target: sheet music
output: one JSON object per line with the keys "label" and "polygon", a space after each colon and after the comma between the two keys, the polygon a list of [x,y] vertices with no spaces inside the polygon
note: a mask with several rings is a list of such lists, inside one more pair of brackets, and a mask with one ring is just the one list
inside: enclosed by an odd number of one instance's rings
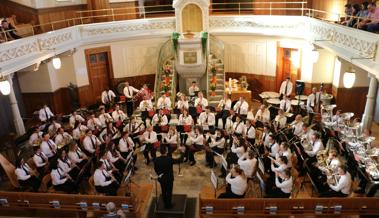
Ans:
{"label": "sheet music", "polygon": [[211,174],[211,181],[214,188],[216,190],[218,186],[218,179],[216,175],[212,169]]}
{"label": "sheet music", "polygon": [[145,149],[146,145],[142,145],[141,147],[140,145],[140,152],[143,152]]}

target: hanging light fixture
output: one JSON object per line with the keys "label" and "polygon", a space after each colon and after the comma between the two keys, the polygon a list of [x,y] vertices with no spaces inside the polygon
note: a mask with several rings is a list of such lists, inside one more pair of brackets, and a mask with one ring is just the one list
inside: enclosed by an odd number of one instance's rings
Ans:
{"label": "hanging light fixture", "polygon": [[11,91],[11,87],[9,82],[4,76],[0,76],[0,92],[4,95],[9,95]]}
{"label": "hanging light fixture", "polygon": [[57,56],[55,56],[52,60],[53,67],[58,70],[59,69],[61,68],[61,59]]}
{"label": "hanging light fixture", "polygon": [[345,88],[352,88],[355,82],[356,76],[355,70],[351,68],[349,69],[351,70],[349,70],[344,73],[343,79],[343,83]]}

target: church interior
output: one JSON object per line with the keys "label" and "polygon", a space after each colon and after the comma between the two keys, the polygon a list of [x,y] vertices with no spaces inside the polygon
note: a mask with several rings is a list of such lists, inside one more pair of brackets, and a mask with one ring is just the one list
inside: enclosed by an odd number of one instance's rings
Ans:
{"label": "church interior", "polygon": [[378,81],[379,75],[379,1],[373,0],[48,0],[0,0],[0,217],[87,217],[130,218],[180,217],[187,218],[269,217],[379,217],[379,109]]}

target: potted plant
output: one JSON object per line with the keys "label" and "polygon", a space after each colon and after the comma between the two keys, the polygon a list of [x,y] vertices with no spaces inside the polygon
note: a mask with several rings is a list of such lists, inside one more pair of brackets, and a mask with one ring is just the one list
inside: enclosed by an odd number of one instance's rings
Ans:
{"label": "potted plant", "polygon": [[212,92],[211,91],[211,96],[215,96],[217,94],[215,92],[216,88],[216,84],[215,83],[211,83],[210,86],[210,88]]}

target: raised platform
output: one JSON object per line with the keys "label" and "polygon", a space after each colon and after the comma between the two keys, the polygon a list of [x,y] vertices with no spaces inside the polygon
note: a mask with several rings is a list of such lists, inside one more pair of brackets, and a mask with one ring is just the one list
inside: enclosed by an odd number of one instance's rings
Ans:
{"label": "raised platform", "polygon": [[[164,204],[162,196],[159,197],[158,204],[156,208],[155,209],[155,217],[170,218],[177,218],[181,217],[184,218],[187,205],[187,195],[182,195],[176,194],[178,195],[173,195],[172,198],[173,208],[169,209],[164,208]],[[154,200],[152,203],[155,204]]]}

